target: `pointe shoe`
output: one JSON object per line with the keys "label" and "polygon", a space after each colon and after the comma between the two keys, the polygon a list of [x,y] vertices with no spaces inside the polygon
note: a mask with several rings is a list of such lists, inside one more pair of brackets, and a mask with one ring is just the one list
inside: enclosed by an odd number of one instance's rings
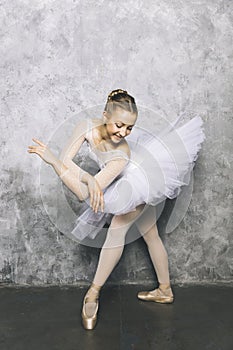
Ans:
{"label": "pointe shoe", "polygon": [[[84,298],[82,312],[82,321],[84,328],[88,330],[92,330],[95,326],[97,321],[97,314],[99,306],[98,295],[99,289],[98,291],[95,287],[91,286]],[[91,290],[95,291],[96,294],[97,292],[97,297],[89,301],[90,299],[90,295],[89,297],[90,291]],[[90,308],[88,311],[86,308],[87,304],[88,304]]]}
{"label": "pointe shoe", "polygon": [[[159,303],[173,303],[174,299],[171,288],[169,287],[165,289],[163,289],[160,287],[156,289],[151,291],[143,291],[138,293],[138,298],[144,301],[153,301]],[[167,294],[171,293],[170,294],[170,295]]]}

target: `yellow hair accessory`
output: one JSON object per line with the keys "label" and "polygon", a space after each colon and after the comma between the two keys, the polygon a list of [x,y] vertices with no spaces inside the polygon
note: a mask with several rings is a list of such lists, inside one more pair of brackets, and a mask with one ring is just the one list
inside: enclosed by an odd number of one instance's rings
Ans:
{"label": "yellow hair accessory", "polygon": [[119,89],[115,91],[110,93],[108,96],[108,100],[112,99],[110,98],[113,97],[115,95],[117,95],[119,93],[123,93],[127,94],[127,91],[125,90]]}

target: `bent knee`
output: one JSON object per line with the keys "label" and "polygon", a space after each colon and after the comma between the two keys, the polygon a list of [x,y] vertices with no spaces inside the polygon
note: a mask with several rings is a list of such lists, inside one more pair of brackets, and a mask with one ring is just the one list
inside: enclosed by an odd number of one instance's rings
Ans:
{"label": "bent knee", "polygon": [[122,215],[114,215],[111,222],[111,226],[115,228],[125,226],[130,226],[132,224],[130,220],[129,221],[129,217],[125,214],[120,214]]}

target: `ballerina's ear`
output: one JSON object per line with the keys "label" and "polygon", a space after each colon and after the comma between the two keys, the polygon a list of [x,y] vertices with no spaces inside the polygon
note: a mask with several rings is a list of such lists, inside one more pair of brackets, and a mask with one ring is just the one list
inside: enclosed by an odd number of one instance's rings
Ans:
{"label": "ballerina's ear", "polygon": [[102,121],[103,120],[105,126],[107,124],[109,117],[108,118],[108,114],[105,110],[103,113]]}

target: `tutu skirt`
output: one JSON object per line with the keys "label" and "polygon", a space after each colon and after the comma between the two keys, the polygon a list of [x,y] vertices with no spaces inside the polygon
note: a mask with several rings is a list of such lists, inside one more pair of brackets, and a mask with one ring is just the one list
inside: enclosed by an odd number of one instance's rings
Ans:
{"label": "tutu skirt", "polygon": [[[84,211],[77,219],[71,234],[76,240],[82,240],[87,237],[93,240],[106,223],[110,223],[113,215],[119,215],[134,211],[137,206],[144,203],[155,206],[167,198],[173,199],[178,196],[182,189],[181,186],[189,184],[190,176],[198,156],[198,153],[205,138],[205,135],[202,128],[203,122],[200,116],[196,116],[181,126],[175,127],[181,117],[178,117],[172,124],[157,135],[135,126],[130,134],[126,139],[130,147],[131,155],[129,162],[124,169],[104,191],[104,212],[98,211],[96,214],[89,205],[89,197],[84,204]],[[90,150],[90,155],[98,164],[98,158],[94,151]]]}

